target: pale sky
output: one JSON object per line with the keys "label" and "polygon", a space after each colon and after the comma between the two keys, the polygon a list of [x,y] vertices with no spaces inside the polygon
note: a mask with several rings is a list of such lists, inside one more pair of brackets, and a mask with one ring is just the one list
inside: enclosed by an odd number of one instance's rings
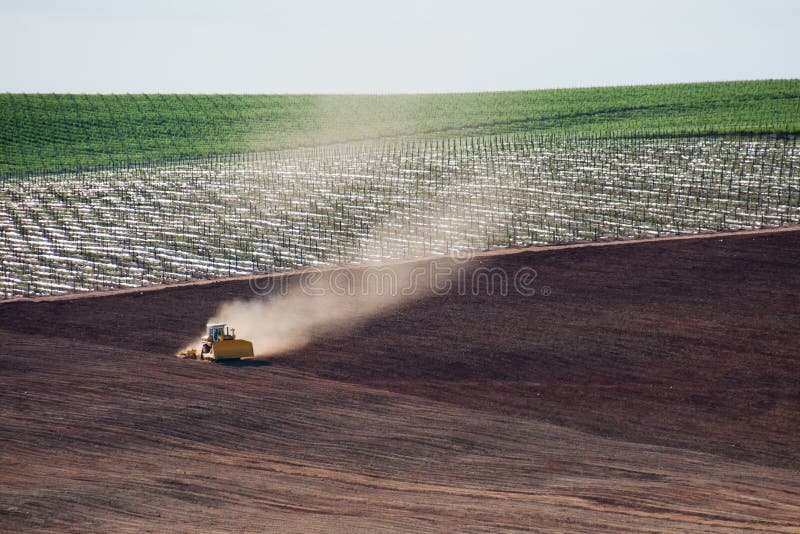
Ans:
{"label": "pale sky", "polygon": [[518,1],[510,0],[347,1],[163,0],[114,1],[110,0],[0,0],[0,92],[169,93],[378,93],[482,91],[800,77],[800,0],[617,0]]}

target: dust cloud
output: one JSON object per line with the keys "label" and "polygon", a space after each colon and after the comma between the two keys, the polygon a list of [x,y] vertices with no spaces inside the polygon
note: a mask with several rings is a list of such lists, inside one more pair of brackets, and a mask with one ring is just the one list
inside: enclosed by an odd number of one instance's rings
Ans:
{"label": "dust cloud", "polygon": [[255,356],[269,356],[301,348],[316,339],[344,334],[373,318],[394,310],[405,304],[439,291],[447,290],[458,269],[458,264],[445,257],[441,261],[358,267],[325,271],[308,270],[296,276],[290,288],[277,283],[265,297],[223,303],[209,322],[225,323],[236,330],[237,337],[253,341]]}
{"label": "dust cloud", "polygon": [[[300,348],[315,339],[346,332],[371,318],[395,309],[405,303],[428,294],[430,289],[430,275],[427,281],[412,267],[396,265],[321,272],[317,271],[318,276],[298,275],[299,282],[290,288],[278,288],[259,298],[229,302],[221,305],[209,322],[224,323],[236,330],[237,337],[252,341],[256,356],[268,356]],[[414,98],[400,96],[386,97],[372,96],[344,97],[332,95],[311,96],[310,113],[299,136],[312,145],[396,135],[407,131],[414,115]],[[259,137],[270,130],[256,125],[250,135],[251,143],[256,147],[268,144],[268,140]],[[254,288],[254,293],[266,293],[260,288]]]}
{"label": "dust cloud", "polygon": [[[260,297],[223,303],[208,322],[223,323],[236,330],[237,337],[253,341],[255,355],[263,357],[298,349],[317,339],[344,334],[372,319],[432,293],[447,290],[459,276],[465,275],[471,250],[454,250],[453,243],[474,228],[467,228],[465,222],[457,222],[447,191],[442,191],[425,213],[415,215],[431,221],[431,232],[446,236],[442,249],[449,255],[436,260],[416,263],[397,263],[309,272],[293,276],[300,280],[290,288],[272,288],[269,292],[254,288],[254,293]],[[354,100],[331,96],[316,98],[316,107],[303,134],[313,143],[342,142],[373,137],[402,135],[419,121],[423,111],[419,107],[421,101],[412,97],[359,97],[357,105],[353,105]],[[405,242],[391,232],[374,228],[363,247],[366,258],[381,258],[384,245],[388,242]],[[408,215],[399,211],[382,222],[385,229],[398,224]]]}
{"label": "dust cloud", "polygon": [[[444,194],[427,214],[429,220],[435,221],[430,229],[445,240],[441,244],[446,254],[427,260],[372,264],[346,268],[336,268],[324,271],[308,269],[291,277],[275,277],[271,280],[296,279],[291,288],[279,283],[265,290],[251,286],[258,298],[228,302],[221,305],[209,322],[226,324],[236,330],[237,337],[253,341],[255,356],[270,356],[298,349],[319,338],[343,335],[374,318],[392,311],[406,304],[433,294],[443,294],[465,285],[465,280],[471,276],[475,268],[471,261],[475,249],[459,245],[459,237],[476,229],[467,222],[457,220]],[[380,258],[381,245],[391,233],[378,226],[363,245],[367,257]],[[399,213],[383,221],[388,228],[405,214]]]}

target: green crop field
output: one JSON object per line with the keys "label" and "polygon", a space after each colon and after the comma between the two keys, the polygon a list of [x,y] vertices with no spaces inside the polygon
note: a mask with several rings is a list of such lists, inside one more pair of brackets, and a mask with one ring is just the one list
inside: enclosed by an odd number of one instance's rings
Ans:
{"label": "green crop field", "polygon": [[0,94],[0,176],[123,165],[298,147],[369,139],[402,138],[406,140],[516,133],[550,133],[612,137],[656,137],[686,135],[776,133],[780,135],[800,133],[800,80],[761,81],[438,95],[363,96],[257,95],[126,95]]}

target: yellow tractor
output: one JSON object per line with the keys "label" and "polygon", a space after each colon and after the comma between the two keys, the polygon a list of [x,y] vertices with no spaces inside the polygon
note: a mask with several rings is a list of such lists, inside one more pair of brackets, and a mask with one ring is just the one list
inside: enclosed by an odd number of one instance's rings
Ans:
{"label": "yellow tractor", "polygon": [[228,329],[225,324],[207,324],[207,335],[202,337],[199,353],[197,349],[193,348],[181,352],[178,356],[185,359],[195,359],[212,361],[229,360],[234,360],[254,357],[253,344],[249,341],[241,339],[236,339],[235,329]]}

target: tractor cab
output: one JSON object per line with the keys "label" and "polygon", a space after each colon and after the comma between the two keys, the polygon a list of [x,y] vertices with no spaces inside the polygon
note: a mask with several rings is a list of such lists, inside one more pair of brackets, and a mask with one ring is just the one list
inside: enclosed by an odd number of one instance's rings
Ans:
{"label": "tractor cab", "polygon": [[236,360],[244,358],[254,358],[253,346],[251,341],[236,339],[235,329],[229,329],[225,323],[207,323],[207,335],[202,337],[199,353],[197,349],[191,348],[181,352],[179,356],[183,358],[215,361],[224,360]]}
{"label": "tractor cab", "polygon": [[230,332],[226,325],[227,324],[207,324],[208,333],[208,337],[214,342],[218,342],[224,340],[231,340],[235,338]]}

